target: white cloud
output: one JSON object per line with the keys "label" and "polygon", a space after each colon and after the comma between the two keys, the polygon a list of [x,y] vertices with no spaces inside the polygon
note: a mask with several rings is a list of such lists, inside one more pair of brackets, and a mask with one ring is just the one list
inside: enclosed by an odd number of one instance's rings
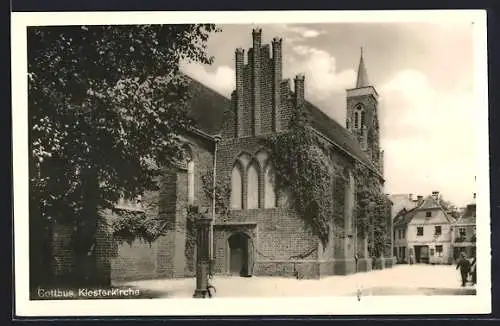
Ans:
{"label": "white cloud", "polygon": [[223,95],[229,97],[231,93],[235,87],[235,73],[233,69],[227,66],[218,66],[215,71],[207,71],[208,66],[203,65],[196,63],[182,63],[181,66],[181,70],[191,77],[221,93]]}
{"label": "white cloud", "polygon": [[467,203],[474,191],[473,179],[476,174],[476,117],[473,107],[472,93],[457,94],[453,93],[444,94],[435,92],[423,73],[412,70],[405,70],[397,73],[384,85],[380,88],[381,97],[380,101],[381,121],[383,137],[382,142],[385,152],[387,192],[398,193],[402,192],[427,194],[434,190],[439,190],[448,199],[460,205]]}
{"label": "white cloud", "polygon": [[335,57],[332,56],[326,51],[304,45],[293,45],[292,50],[285,58],[284,69],[284,76],[288,77],[292,79],[297,74],[301,73],[305,75],[305,86],[306,98],[315,104],[319,105],[328,115],[337,121],[342,124],[345,120],[345,89],[351,88],[354,84],[355,78],[355,71],[351,69],[338,71]]}
{"label": "white cloud", "polygon": [[303,38],[315,38],[326,33],[325,31],[316,29],[309,28],[301,26],[294,26],[287,24],[281,24],[277,26],[277,27],[285,30],[290,33],[299,35]]}

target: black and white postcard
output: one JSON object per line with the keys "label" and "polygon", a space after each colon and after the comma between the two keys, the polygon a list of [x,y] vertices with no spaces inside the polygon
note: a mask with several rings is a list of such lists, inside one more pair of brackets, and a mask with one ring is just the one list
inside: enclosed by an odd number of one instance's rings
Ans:
{"label": "black and white postcard", "polygon": [[14,183],[15,308],[17,316],[272,315],[471,314],[491,312],[490,239],[486,34],[486,13],[482,11],[379,11],[337,12],[331,11],[267,12],[184,12],[12,13],[13,161]]}

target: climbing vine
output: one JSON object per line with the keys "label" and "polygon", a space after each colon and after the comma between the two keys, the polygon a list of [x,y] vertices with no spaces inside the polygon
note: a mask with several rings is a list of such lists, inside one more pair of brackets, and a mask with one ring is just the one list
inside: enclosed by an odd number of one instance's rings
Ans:
{"label": "climbing vine", "polygon": [[369,250],[371,255],[377,257],[382,254],[386,255],[390,255],[390,234],[391,202],[384,194],[380,192],[378,176],[366,168],[358,164],[356,168],[355,176],[357,205],[355,207],[355,214],[357,230],[359,236],[363,237],[367,236],[369,240]]}
{"label": "climbing vine", "polygon": [[126,242],[131,245],[134,241],[139,240],[146,242],[150,244],[160,236],[163,234],[163,224],[156,218],[149,217],[144,211],[136,211],[124,209],[113,209],[114,213],[107,219],[112,221],[110,222],[113,236],[116,241],[120,243],[122,242]]}
{"label": "climbing vine", "polygon": [[134,209],[120,208],[116,207],[107,212],[112,214],[106,214],[106,220],[111,229],[114,238],[118,243],[125,242],[130,244],[137,240],[149,243],[150,244],[164,234],[166,223],[159,217],[159,193],[156,191],[145,191],[142,196],[140,205]]}
{"label": "climbing vine", "polygon": [[230,197],[231,189],[229,184],[225,182],[218,179],[215,186],[215,191],[214,193],[213,176],[212,171],[208,171],[205,175],[202,176],[202,186],[206,197],[212,201],[215,192],[215,213],[223,216],[227,216],[229,212],[230,208]]}
{"label": "climbing vine", "polygon": [[303,115],[301,110],[292,121],[288,132],[278,134],[266,139],[272,152],[271,158],[275,171],[275,183],[278,190],[289,190],[293,198],[292,204],[308,224],[319,237],[325,245],[328,241],[328,236],[330,229],[330,221],[334,213],[331,197],[326,194],[332,194],[335,173],[330,160],[328,147],[309,126],[307,116]]}

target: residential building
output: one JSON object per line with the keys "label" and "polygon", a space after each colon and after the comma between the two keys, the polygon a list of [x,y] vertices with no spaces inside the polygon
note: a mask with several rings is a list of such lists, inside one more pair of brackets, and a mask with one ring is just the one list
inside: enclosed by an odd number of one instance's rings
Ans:
{"label": "residential building", "polygon": [[407,232],[408,254],[414,256],[416,263],[445,264],[451,264],[453,259],[452,250],[452,228],[454,221],[447,213],[441,205],[439,201],[439,192],[435,191],[431,196],[427,196],[419,206],[415,210],[411,219],[408,223]]}
{"label": "residential building", "polygon": [[439,192],[433,192],[433,194],[424,198],[418,197],[419,203],[414,207],[409,209],[403,208],[398,212],[394,218],[394,255],[398,263],[409,263],[409,258],[412,254],[416,263],[445,264],[451,263],[453,259],[452,248],[453,225],[455,221],[446,211],[440,203]]}
{"label": "residential building", "polygon": [[453,259],[455,260],[459,258],[460,253],[464,252],[468,257],[472,257],[476,255],[476,203],[472,203],[467,205],[462,215],[456,221],[453,225],[452,241],[453,243]]}
{"label": "residential building", "polygon": [[421,201],[423,197],[420,195],[415,196],[414,194],[410,193],[408,194],[393,194],[389,195],[389,199],[392,201],[393,205],[391,211],[391,215],[393,219],[404,209],[407,211],[417,206]]}

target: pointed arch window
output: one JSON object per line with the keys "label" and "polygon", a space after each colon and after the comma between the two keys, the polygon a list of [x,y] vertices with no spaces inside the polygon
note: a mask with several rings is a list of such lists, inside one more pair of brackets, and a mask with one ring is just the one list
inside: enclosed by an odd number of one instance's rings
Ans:
{"label": "pointed arch window", "polygon": [[194,174],[194,162],[192,159],[188,161],[187,165],[187,169],[188,189],[188,202],[190,205],[194,204],[195,198],[195,187],[194,183],[195,179]]}
{"label": "pointed arch window", "polygon": [[195,167],[195,164],[191,149],[188,145],[184,145],[184,156],[182,164],[185,169],[186,169],[187,173],[187,197],[189,205],[193,205],[195,200],[195,175],[194,171]]}
{"label": "pointed arch window", "polygon": [[231,205],[231,209],[236,209],[234,210],[242,209],[243,191],[243,178],[241,166],[237,162],[233,167],[231,175],[231,194],[230,199]]}
{"label": "pointed arch window", "polygon": [[355,119],[354,124],[354,128],[357,129],[363,127],[365,124],[365,114],[363,105],[360,103],[355,106],[354,119]]}
{"label": "pointed arch window", "polygon": [[276,206],[276,202],[275,181],[275,175],[274,170],[271,164],[267,164],[264,174],[264,208],[275,208]]}
{"label": "pointed arch window", "polygon": [[252,162],[248,168],[247,177],[247,209],[254,209],[259,208],[259,171],[258,166],[256,162]]}

